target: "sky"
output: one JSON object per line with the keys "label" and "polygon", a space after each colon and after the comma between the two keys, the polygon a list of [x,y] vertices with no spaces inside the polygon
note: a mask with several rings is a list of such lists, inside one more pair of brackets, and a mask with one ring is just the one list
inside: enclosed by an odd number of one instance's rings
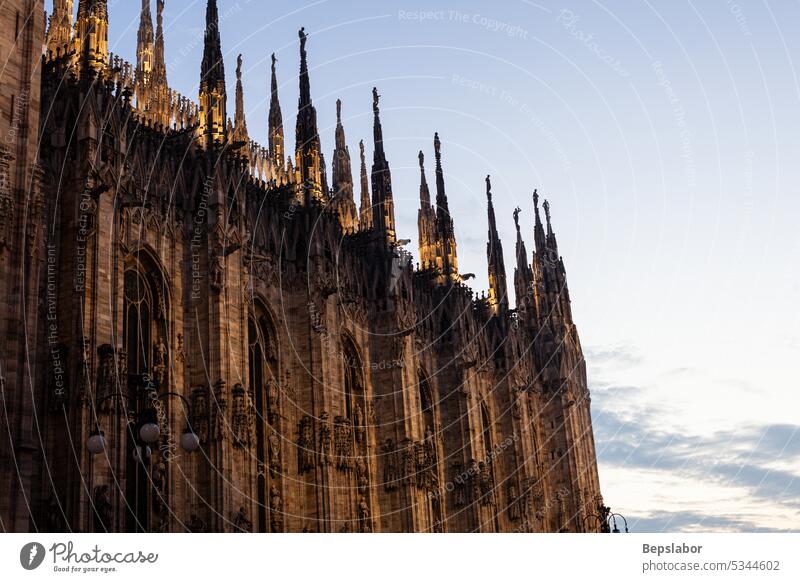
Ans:
{"label": "sky", "polygon": [[[236,55],[243,54],[245,107],[250,137],[266,144],[270,52],[277,55],[279,92],[287,134],[287,151],[292,151],[299,62],[297,30],[306,27],[312,95],[317,111],[323,150],[330,161],[334,145],[335,101],[342,98],[344,126],[351,154],[357,160],[358,140],[364,139],[371,159],[371,87],[379,87],[385,145],[392,172],[399,237],[413,239],[409,249],[416,254],[419,177],[417,151],[425,151],[429,179],[433,171],[433,133],[440,132],[447,192],[456,229],[460,271],[475,274],[474,289],[487,288],[485,175],[490,174],[509,280],[513,280],[515,230],[511,214],[518,205],[528,250],[533,249],[532,189],[551,201],[554,226],[568,273],[573,310],[586,355],[601,485],[606,502],[626,517],[633,532],[800,530],[799,297],[800,80],[793,57],[800,54],[800,6],[797,2],[669,1],[507,0],[493,3],[459,0],[385,2],[218,0],[231,115]],[[197,100],[206,2],[167,0],[164,16],[169,85]],[[134,62],[140,2],[110,0],[110,50]]]}

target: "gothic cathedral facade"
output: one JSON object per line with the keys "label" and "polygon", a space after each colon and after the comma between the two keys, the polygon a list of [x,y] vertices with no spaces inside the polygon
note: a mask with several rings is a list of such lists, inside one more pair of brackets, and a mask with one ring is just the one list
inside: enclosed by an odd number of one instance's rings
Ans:
{"label": "gothic cathedral facade", "polygon": [[0,431],[0,525],[4,531],[415,532],[600,532],[604,508],[599,485],[585,366],[548,205],[534,191],[534,252],[527,254],[517,211],[515,278],[508,283],[487,175],[489,292],[475,295],[458,269],[457,245],[445,187],[442,142],[434,136],[434,201],[420,151],[419,262],[415,265],[396,232],[391,173],[383,145],[379,93],[373,89],[374,137],[369,171],[363,141],[358,159],[352,161],[338,107],[330,186],[311,95],[305,30],[300,30],[300,94],[293,153],[287,152],[273,56],[267,146],[249,139],[238,59],[233,116],[226,114],[227,95],[216,0],[208,0],[199,96],[194,102],[168,86],[161,0],[142,2],[135,66],[108,51],[109,18],[106,0],[56,1],[46,23],[43,0],[7,0],[1,4],[0,151],[0,370],[4,427]]}

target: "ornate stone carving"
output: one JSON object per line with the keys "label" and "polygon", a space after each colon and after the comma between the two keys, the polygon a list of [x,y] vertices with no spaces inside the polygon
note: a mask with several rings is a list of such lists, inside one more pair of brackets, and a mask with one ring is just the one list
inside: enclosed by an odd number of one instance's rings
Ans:
{"label": "ornate stone carving", "polygon": [[315,453],[314,438],[314,422],[311,416],[306,415],[301,418],[299,423],[297,447],[298,451],[298,465],[299,473],[302,474],[313,470],[314,466]]}
{"label": "ornate stone carving", "polygon": [[283,532],[283,502],[279,491],[273,483],[270,488],[270,525],[272,533]]}
{"label": "ornate stone carving", "polygon": [[324,467],[332,463],[333,461],[332,444],[332,436],[330,424],[327,413],[323,411],[318,419],[319,427],[318,431],[319,435],[319,464]]}
{"label": "ornate stone carving", "polygon": [[253,434],[253,424],[252,403],[247,392],[242,385],[237,383],[233,388],[232,393],[231,428],[234,446],[245,448],[250,446]]}
{"label": "ornate stone carving", "polygon": [[207,390],[205,386],[195,388],[192,392],[191,411],[191,428],[203,444],[208,443],[209,433],[209,412]]}
{"label": "ornate stone carving", "polygon": [[398,459],[398,455],[394,441],[388,437],[382,447],[383,464],[384,468],[383,473],[383,481],[385,491],[390,492],[394,491],[398,488],[398,484],[400,480],[400,470]]}
{"label": "ornate stone carving", "polygon": [[239,533],[248,533],[252,531],[252,523],[244,506],[242,506],[232,517],[232,521],[233,531]]}
{"label": "ornate stone carving", "polygon": [[336,464],[337,469],[344,471],[350,471],[353,467],[353,435],[352,426],[350,420],[342,416],[336,416],[334,420],[334,437]]}

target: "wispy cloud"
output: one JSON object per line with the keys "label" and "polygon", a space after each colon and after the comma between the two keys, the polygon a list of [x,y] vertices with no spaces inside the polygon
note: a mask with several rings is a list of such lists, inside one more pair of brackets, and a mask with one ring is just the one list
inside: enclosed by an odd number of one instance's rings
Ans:
{"label": "wispy cloud", "polygon": [[[587,350],[587,360],[602,370],[601,379],[593,382],[593,420],[602,480],[604,470],[617,476],[613,493],[608,503],[626,506],[634,531],[800,531],[800,425],[784,423],[764,424],[746,421],[735,423],[735,428],[718,428],[701,422],[689,429],[677,429],[681,424],[674,418],[676,408],[667,385],[659,385],[657,379],[668,377],[672,383],[690,373],[679,368],[649,375],[656,385],[639,388],[634,385],[617,385],[609,379],[616,370],[628,370],[634,361],[639,366],[645,361],[632,352],[615,349]],[[689,403],[696,418],[697,407],[713,405],[699,394]],[[648,487],[648,494],[633,493],[625,487],[626,482]],[[662,397],[653,399],[654,392]]]}

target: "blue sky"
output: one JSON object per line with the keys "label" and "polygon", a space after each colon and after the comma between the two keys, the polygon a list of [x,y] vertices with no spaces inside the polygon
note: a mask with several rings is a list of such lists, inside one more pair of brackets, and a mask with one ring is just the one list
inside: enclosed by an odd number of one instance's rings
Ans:
{"label": "blue sky", "polygon": [[[512,211],[519,204],[529,250],[532,246],[532,189],[551,200],[554,224],[568,271],[574,312],[586,352],[603,491],[608,503],[628,517],[634,531],[741,531],[797,529],[800,518],[800,414],[798,410],[799,273],[800,85],[792,56],[800,54],[800,5],[794,2],[585,1],[492,3],[451,0],[436,2],[252,1],[219,0],[229,93],[233,87],[236,54],[243,53],[246,112],[251,138],[266,143],[270,52],[277,53],[281,103],[291,145],[297,98],[298,28],[308,31],[312,94],[318,113],[323,149],[331,159],[336,98],[342,98],[345,129],[352,156],[363,138],[371,155],[371,86],[379,86],[386,148],[393,175],[399,236],[416,241],[419,149],[432,160],[433,131],[441,133],[448,194],[456,226],[461,271],[476,273],[475,288],[486,288],[484,176],[492,174],[494,199],[510,277],[515,263]],[[165,15],[169,84],[197,99],[205,2],[167,0]],[[134,61],[139,1],[109,2],[111,50]]]}

